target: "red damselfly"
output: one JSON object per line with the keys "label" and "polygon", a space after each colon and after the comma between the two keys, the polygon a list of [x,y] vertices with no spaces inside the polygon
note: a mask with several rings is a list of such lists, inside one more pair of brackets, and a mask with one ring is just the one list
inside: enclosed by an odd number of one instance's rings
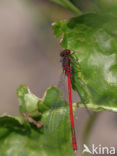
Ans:
{"label": "red damselfly", "polygon": [[[77,149],[76,134],[75,135],[74,119],[73,114],[72,101],[71,84],[71,63],[72,61],[76,63],[70,56],[72,55],[70,51],[71,50],[65,49],[67,50],[63,50],[60,54],[61,58],[62,66],[64,72],[67,77],[68,81],[68,90],[69,104],[70,120],[72,136],[72,146],[74,151],[78,150]],[[49,115],[47,123],[46,128],[49,133],[51,133],[57,128],[60,123],[60,121],[64,120],[66,116],[68,113],[68,109],[64,109],[65,105],[65,102],[64,101],[60,101],[62,102],[58,104],[57,99],[55,99],[51,109],[50,111],[50,115]],[[55,117],[57,122],[55,122],[53,124],[53,117],[54,119]],[[61,110],[59,109],[57,111],[57,108],[62,108]],[[60,83],[64,81],[65,79],[60,82]],[[63,88],[64,84],[63,85],[61,84]],[[56,112],[55,110],[56,108]]]}
{"label": "red damselfly", "polygon": [[72,100],[71,85],[71,72],[70,61],[69,57],[70,53],[70,50],[67,49],[65,50],[60,53],[60,55],[62,58],[62,66],[65,73],[67,77],[68,81],[68,87],[69,101],[70,116],[71,127],[72,137],[72,144],[73,150],[77,151],[75,150],[77,150],[77,145],[75,132],[74,121],[73,113],[72,104]]}

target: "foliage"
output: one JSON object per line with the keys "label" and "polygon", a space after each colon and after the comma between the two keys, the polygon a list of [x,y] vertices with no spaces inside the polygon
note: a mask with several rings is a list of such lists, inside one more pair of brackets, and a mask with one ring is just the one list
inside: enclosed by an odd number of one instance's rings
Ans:
{"label": "foliage", "polygon": [[[63,97],[61,96],[61,92],[55,87],[53,86],[47,89],[47,90],[43,99],[38,98],[32,94],[26,86],[22,85],[18,88],[17,92],[18,98],[20,102],[20,109],[22,114],[24,115],[24,113],[29,113],[29,117],[36,121],[37,123],[42,122],[44,126],[40,128],[36,127],[37,126],[32,123],[27,121],[24,117],[7,116],[0,117],[0,156],[40,156],[53,156],[56,154],[58,156],[64,155],[65,152],[67,156],[74,156],[74,153],[72,149],[71,139],[70,126],[69,120],[65,110],[67,110],[67,108],[59,108],[54,110],[55,115],[56,114],[60,114],[55,111],[61,111],[64,116],[65,113],[65,118],[51,134],[50,131],[46,130],[45,125],[47,124],[46,121],[48,121],[49,113],[50,115],[49,110],[51,106],[52,103],[55,102],[55,97],[57,102],[61,104],[61,101],[65,102],[64,101]],[[51,118],[51,123],[57,123],[59,119],[59,115],[57,119],[56,116],[53,116],[52,120]]]}
{"label": "foliage", "polygon": [[87,107],[96,111],[101,110],[108,110],[112,111],[117,112],[117,100],[116,96],[117,90],[117,38],[116,36],[117,28],[116,29],[117,22],[116,18],[108,15],[92,14],[86,14],[71,19],[68,21],[64,20],[62,21],[58,21],[53,24],[54,34],[58,37],[62,36],[61,44],[64,49],[70,49],[73,53],[71,57],[74,59],[78,58],[78,65],[73,62],[72,63],[73,70],[72,75],[72,85],[74,89],[78,92],[81,98],[81,102],[80,102],[79,106],[83,107],[82,103],[87,104]]}

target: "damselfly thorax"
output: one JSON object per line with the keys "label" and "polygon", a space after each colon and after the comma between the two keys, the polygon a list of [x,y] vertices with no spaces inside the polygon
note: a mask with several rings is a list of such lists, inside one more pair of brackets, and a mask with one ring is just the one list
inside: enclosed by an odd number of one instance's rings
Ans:
{"label": "damselfly thorax", "polygon": [[67,49],[63,51],[60,53],[60,56],[63,58],[61,60],[63,69],[65,72],[65,74],[70,74],[71,75],[70,65],[70,61],[69,57],[70,53],[70,50]]}

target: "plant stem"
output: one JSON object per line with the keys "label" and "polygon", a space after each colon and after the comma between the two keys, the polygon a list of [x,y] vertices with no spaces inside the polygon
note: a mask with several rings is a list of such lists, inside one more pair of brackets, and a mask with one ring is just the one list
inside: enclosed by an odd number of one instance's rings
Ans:
{"label": "plant stem", "polygon": [[79,9],[72,4],[69,0],[50,0],[57,3],[68,9],[74,13],[76,15],[81,15],[82,13]]}

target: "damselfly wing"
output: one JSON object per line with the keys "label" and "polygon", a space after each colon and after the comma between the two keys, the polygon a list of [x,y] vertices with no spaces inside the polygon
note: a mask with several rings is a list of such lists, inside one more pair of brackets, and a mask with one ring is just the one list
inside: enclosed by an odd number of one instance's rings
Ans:
{"label": "damselfly wing", "polygon": [[46,125],[45,124],[45,129],[47,133],[51,135],[51,134],[55,133],[54,132],[58,127],[61,123],[61,122],[65,120],[69,113],[68,112],[68,105],[64,98],[63,94],[62,94],[61,90],[55,89],[53,92],[53,94],[55,98],[53,100],[52,106],[49,112],[49,113]]}

